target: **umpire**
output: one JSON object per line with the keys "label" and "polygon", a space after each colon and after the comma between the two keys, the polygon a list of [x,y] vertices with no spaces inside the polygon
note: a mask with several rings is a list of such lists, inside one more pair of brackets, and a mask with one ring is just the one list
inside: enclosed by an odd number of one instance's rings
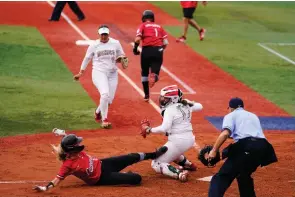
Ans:
{"label": "umpire", "polygon": [[85,15],[84,14],[78,5],[77,2],[73,1],[57,1],[51,16],[48,20],[51,21],[59,21],[62,12],[67,2],[71,10],[75,13],[78,18],[78,21],[81,21],[85,19]]}
{"label": "umpire", "polygon": [[[163,28],[159,25],[155,23],[155,19],[154,14],[151,10],[145,10],[142,15],[142,22],[137,31],[134,43],[133,53],[136,55],[139,55],[138,47],[141,41],[142,42],[141,65],[141,73],[143,89],[145,94],[144,100],[149,102],[149,88],[154,86],[154,85],[159,79],[159,75],[161,67],[163,60],[163,52],[167,45],[168,45],[167,34]],[[151,75],[149,73],[151,69]]]}
{"label": "umpire", "polygon": [[256,171],[258,166],[265,166],[278,161],[272,145],[266,140],[258,117],[254,114],[245,110],[243,101],[239,98],[232,98],[229,102],[229,108],[230,113],[225,116],[223,120],[222,131],[209,154],[209,160],[215,157],[217,151],[226,140],[228,137],[232,138],[235,142],[223,150],[223,158],[227,158],[217,174],[213,176],[210,184],[209,193],[209,197],[222,197],[235,178],[237,179],[240,195],[242,197],[255,197],[254,184],[251,174]]}

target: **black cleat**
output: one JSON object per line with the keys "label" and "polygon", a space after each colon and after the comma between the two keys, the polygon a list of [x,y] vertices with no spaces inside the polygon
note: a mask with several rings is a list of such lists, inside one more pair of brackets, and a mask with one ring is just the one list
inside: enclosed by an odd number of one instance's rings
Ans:
{"label": "black cleat", "polygon": [[147,102],[149,102],[149,95],[145,95],[144,97],[144,101]]}
{"label": "black cleat", "polygon": [[155,158],[157,158],[161,156],[167,152],[168,148],[165,146],[163,146],[161,147],[155,151]]}

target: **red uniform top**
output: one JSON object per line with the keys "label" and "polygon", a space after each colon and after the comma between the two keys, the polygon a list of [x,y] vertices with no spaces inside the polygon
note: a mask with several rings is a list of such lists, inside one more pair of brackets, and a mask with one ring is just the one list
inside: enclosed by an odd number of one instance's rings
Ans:
{"label": "red uniform top", "polygon": [[198,2],[196,1],[182,1],[180,2],[183,9],[184,8],[196,8],[198,4]]}
{"label": "red uniform top", "polygon": [[164,29],[159,25],[154,23],[154,22],[147,21],[147,22],[142,23],[139,27],[137,31],[136,36],[140,36],[142,40],[142,46],[163,46],[163,39],[167,37],[168,36]]}
{"label": "red uniform top", "polygon": [[101,162],[99,159],[92,157],[84,152],[80,152],[78,156],[78,158],[72,159],[68,159],[64,161],[57,176],[57,178],[62,179],[62,180],[66,177],[70,175],[73,175],[90,185],[93,185],[97,183],[100,177],[101,173]]}

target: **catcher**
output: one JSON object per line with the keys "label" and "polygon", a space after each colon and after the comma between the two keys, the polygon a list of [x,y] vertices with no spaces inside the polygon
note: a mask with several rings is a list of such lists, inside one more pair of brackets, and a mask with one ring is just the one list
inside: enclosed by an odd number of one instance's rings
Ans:
{"label": "catcher", "polygon": [[[188,181],[188,171],[196,171],[196,166],[184,156],[184,153],[195,145],[196,145],[191,122],[192,112],[202,110],[202,105],[182,98],[182,92],[176,85],[172,85],[163,88],[160,94],[159,103],[162,110],[163,121],[161,126],[155,127],[151,127],[150,122],[146,119],[141,122],[141,134],[144,138],[148,135],[152,133],[163,133],[168,136],[168,140],[164,146],[168,148],[167,152],[158,158],[152,161],[152,167],[157,173],[161,173],[172,178],[177,179],[182,182]],[[176,168],[171,165],[170,162],[174,162],[180,166],[181,166],[181,169]]]}
{"label": "catcher", "polygon": [[73,134],[66,135],[62,130],[56,129],[53,132],[57,135],[65,135],[61,141],[61,143],[57,146],[52,145],[53,149],[56,154],[58,158],[62,163],[61,167],[56,177],[45,186],[41,186],[37,185],[33,187],[34,190],[42,192],[50,189],[55,187],[69,175],[73,175],[82,180],[89,185],[116,185],[123,184],[136,185],[141,183],[142,178],[139,174],[131,172],[123,173],[125,172],[119,172],[128,166],[144,160],[151,159],[155,159],[163,154],[167,151],[167,147],[162,147],[154,152],[148,153],[132,153],[125,155],[118,156],[101,159],[96,158],[89,155],[84,152],[84,145],[81,144],[83,138],[77,136]]}

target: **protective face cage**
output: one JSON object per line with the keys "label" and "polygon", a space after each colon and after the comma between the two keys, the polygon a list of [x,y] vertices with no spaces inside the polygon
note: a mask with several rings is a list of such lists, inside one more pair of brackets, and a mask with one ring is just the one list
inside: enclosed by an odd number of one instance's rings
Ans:
{"label": "protective face cage", "polygon": [[61,146],[64,152],[69,153],[75,153],[80,152],[84,149],[84,145],[78,145],[82,142],[83,138],[81,137],[79,137],[73,134],[69,134],[64,137],[61,142]]}

